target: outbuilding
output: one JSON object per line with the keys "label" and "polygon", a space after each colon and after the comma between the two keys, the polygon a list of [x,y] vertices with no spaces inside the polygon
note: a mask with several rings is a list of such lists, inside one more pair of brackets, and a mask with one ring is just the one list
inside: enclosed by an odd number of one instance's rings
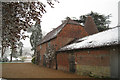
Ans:
{"label": "outbuilding", "polygon": [[68,71],[73,72],[80,75],[98,76],[99,77],[109,77],[116,78],[120,77],[120,72],[119,68],[120,62],[120,34],[119,36],[120,27],[116,27],[105,31],[94,34],[83,38],[81,38],[72,43],[72,44],[65,46],[58,51],[57,52],[57,68],[60,70]]}

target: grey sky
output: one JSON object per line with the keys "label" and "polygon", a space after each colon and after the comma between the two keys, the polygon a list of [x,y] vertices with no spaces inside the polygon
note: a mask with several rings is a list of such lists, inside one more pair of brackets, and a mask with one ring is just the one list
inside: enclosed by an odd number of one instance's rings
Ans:
{"label": "grey sky", "polygon": [[[109,15],[107,14],[112,14],[112,17],[109,19],[112,21],[110,25],[110,27],[114,27],[117,26],[118,22],[118,1],[120,0],[59,0],[60,3],[55,3],[54,8],[47,7],[47,13],[43,15],[42,20],[41,27],[42,25],[42,30],[46,32],[48,32],[52,30],[52,29],[57,27],[57,26],[61,24],[61,19],[62,21],[65,17],[69,16],[67,17],[74,17],[79,18],[80,15],[82,15],[92,12],[90,11],[101,13],[99,14]],[[45,3],[45,0],[44,1]]]}

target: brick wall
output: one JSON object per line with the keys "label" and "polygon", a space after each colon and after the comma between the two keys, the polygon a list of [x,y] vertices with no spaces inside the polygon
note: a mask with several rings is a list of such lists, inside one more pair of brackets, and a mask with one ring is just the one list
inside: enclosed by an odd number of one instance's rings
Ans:
{"label": "brick wall", "polygon": [[72,52],[75,56],[75,61],[76,73],[79,75],[86,75],[88,76],[92,74],[92,75],[97,76],[105,76],[109,77],[110,75],[110,54],[109,49],[88,49],[84,50],[80,50],[78,51],[79,50],[75,51],[63,52],[58,53],[57,56],[58,69],[66,71],[69,71],[70,66],[69,65],[69,54],[72,54]]}
{"label": "brick wall", "polygon": [[79,25],[67,24],[62,30],[59,34],[58,36],[60,37],[64,37],[75,38],[80,38],[84,37],[88,35],[84,28],[83,27]]}
{"label": "brick wall", "polygon": [[77,63],[82,65],[86,65],[97,66],[109,66],[110,64],[110,60],[109,62],[110,58],[110,55],[108,50],[97,49],[99,50],[93,49],[95,50],[87,50],[76,52],[75,52],[77,60]]}
{"label": "brick wall", "polygon": [[110,67],[108,66],[97,66],[83,65],[78,65],[80,64],[76,65],[76,73],[79,75],[87,76],[91,76],[102,77],[100,76],[110,77]]}
{"label": "brick wall", "polygon": [[58,70],[69,71],[69,54],[67,53],[59,53],[57,56],[57,60]]}
{"label": "brick wall", "polygon": [[37,47],[37,51],[40,52],[41,60],[42,61],[38,60],[40,61],[39,64],[42,65],[43,65],[43,57],[46,52],[46,49],[47,43],[43,43],[42,45]]}
{"label": "brick wall", "polygon": [[[43,64],[43,56],[46,53],[46,49],[48,47],[48,44],[50,42],[51,45],[54,45],[56,49],[56,51],[65,45],[67,44],[74,39],[73,38],[66,38],[66,37],[56,37],[56,38],[54,38],[54,39],[48,42],[44,43],[41,45],[41,49],[40,46],[37,47],[37,51],[40,51],[40,55],[41,55],[41,63],[40,64],[42,65]],[[55,64],[54,62],[53,64]],[[54,61],[55,62],[55,61]]]}
{"label": "brick wall", "polygon": [[105,76],[109,77],[110,75],[110,53],[108,49],[93,49],[91,50],[85,50],[77,52],[75,52],[76,56],[77,63],[76,66],[76,73],[80,75],[91,75],[91,74],[95,76]]}
{"label": "brick wall", "polygon": [[88,35],[82,26],[79,25],[67,24],[57,36],[57,37],[47,42],[46,42],[41,45],[41,50],[39,45],[37,48],[37,51],[39,51],[41,56],[41,65],[43,61],[43,56],[46,52],[46,48],[47,48],[49,42],[50,42],[50,44],[55,46],[56,50],[56,51],[60,49],[60,48],[64,46],[70,42],[75,38],[80,38]]}
{"label": "brick wall", "polygon": [[57,37],[56,40],[55,44],[56,42],[56,50],[60,50],[59,49],[67,44],[73,40],[74,38],[62,37]]}

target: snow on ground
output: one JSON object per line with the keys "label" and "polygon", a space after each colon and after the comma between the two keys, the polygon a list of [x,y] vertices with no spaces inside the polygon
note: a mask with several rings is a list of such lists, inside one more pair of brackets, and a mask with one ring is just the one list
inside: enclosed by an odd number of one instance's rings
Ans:
{"label": "snow on ground", "polygon": [[6,79],[0,78],[0,80],[8,80]]}
{"label": "snow on ground", "polygon": [[106,46],[118,44],[118,30],[120,30],[120,27],[116,27],[112,29],[111,29],[101,32],[100,32],[96,34],[85,37],[81,39],[79,39],[75,42],[71,44],[60,49],[60,51],[69,50],[75,49],[86,48],[91,48],[103,46]]}
{"label": "snow on ground", "polygon": [[31,63],[32,58],[28,58],[23,61],[25,62],[30,62]]}
{"label": "snow on ground", "polygon": [[[12,57],[13,62],[14,61],[19,60],[22,60],[20,58],[16,58]],[[10,56],[6,58],[8,59],[9,60],[10,60]]]}
{"label": "snow on ground", "polygon": [[23,61],[26,62],[31,62],[32,58],[30,55],[24,56],[27,58]]}

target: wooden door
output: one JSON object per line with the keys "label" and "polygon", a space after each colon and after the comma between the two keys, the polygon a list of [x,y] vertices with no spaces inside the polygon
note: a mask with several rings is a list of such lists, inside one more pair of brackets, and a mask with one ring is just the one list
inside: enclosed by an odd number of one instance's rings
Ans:
{"label": "wooden door", "polygon": [[69,71],[71,72],[75,72],[75,58],[74,54],[70,54],[69,57]]}

